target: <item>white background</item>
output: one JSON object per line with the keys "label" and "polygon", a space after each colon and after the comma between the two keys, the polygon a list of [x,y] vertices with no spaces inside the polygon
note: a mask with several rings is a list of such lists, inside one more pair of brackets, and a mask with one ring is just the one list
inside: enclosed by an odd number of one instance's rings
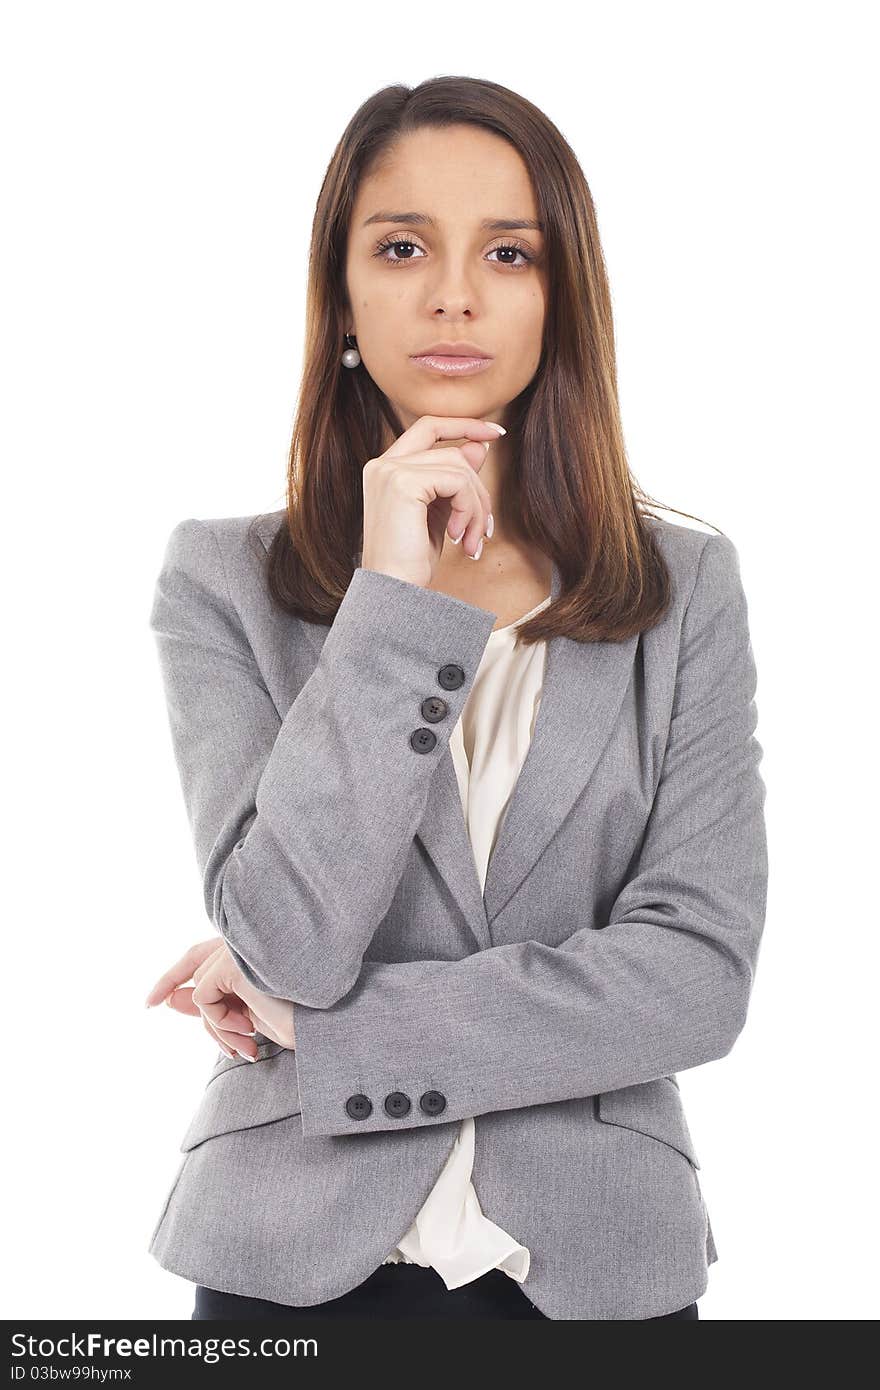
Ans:
{"label": "white background", "polygon": [[189,943],[210,936],[175,767],[148,614],[166,536],[180,518],[250,514],[280,508],[300,368],[307,250],[315,199],[335,144],[357,106],[378,87],[445,74],[490,78],[518,91],[545,110],[576,150],[595,198],[615,306],[623,419],[632,471],[649,493],[718,525],[736,543],[750,608],[771,859],[767,923],[748,1023],[728,1058],[679,1075],[719,1252],[699,1307],[703,1320],[875,1319],[877,892],[877,245],[874,6],[840,3],[417,6],[167,3],[80,4],[5,4],[0,35],[3,445],[5,933],[4,1313],[7,1318],[190,1318],[193,1286],[160,1268],[146,1250],[217,1048],[198,1022],[142,1005],[148,988]]}

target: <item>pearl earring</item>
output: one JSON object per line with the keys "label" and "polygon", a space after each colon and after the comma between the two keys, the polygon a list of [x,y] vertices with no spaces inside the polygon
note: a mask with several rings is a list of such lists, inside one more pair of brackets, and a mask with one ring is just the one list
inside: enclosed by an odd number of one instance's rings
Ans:
{"label": "pearl earring", "polygon": [[[361,363],[361,355],[355,346],[349,346],[343,351],[341,360],[345,367],[350,368],[355,368]],[[343,335],[348,343],[353,342],[353,335],[347,334]]]}

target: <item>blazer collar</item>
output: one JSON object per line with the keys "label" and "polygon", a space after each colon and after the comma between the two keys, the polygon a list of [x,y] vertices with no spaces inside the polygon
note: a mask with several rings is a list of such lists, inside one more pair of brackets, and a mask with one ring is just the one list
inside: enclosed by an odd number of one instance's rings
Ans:
{"label": "blazer collar", "polygon": [[[638,633],[623,642],[577,642],[562,635],[548,640],[541,698],[532,737],[489,859],[483,891],[464,819],[453,759],[448,744],[438,762],[427,807],[416,836],[433,862],[463,914],[480,948],[493,946],[492,925],[542,855],[590,779],[619,712],[631,676],[638,642]],[[552,567],[551,593],[554,600],[560,592],[561,576],[554,560]],[[270,539],[261,528],[264,545]]]}

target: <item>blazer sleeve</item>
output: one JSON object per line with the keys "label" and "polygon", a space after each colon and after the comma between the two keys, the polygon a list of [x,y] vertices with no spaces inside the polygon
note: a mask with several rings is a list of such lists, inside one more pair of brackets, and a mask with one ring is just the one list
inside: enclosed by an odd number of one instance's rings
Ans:
{"label": "blazer sleeve", "polygon": [[[353,990],[332,1008],[320,1013],[294,1004],[297,1067],[304,1135],[332,1135],[444,1123],[493,1111],[577,1098],[642,1083],[720,1058],[729,1052],[745,1021],[765,917],[767,863],[761,747],[756,738],[756,675],[737,551],[724,535],[706,540],[683,621],[670,728],[661,774],[635,868],[614,902],[606,925],[579,929],[555,948],[534,939],[488,948],[457,961],[426,960],[398,963],[365,962]],[[398,1089],[414,1102],[402,1119],[386,1114],[382,1100]],[[351,1119],[345,1101],[356,1091],[374,1101],[367,1119]],[[426,1090],[440,1091],[447,1105],[426,1115],[417,1101]]]}
{"label": "blazer sleeve", "polygon": [[[496,615],[473,604],[358,566],[323,643],[318,662],[283,718],[270,693],[231,596],[216,531],[210,524],[190,517],[176,525],[167,542],[149,621],[156,640],[174,752],[203,885],[205,908],[248,981],[263,992],[321,1010],[345,995],[359,975],[364,951],[389,909],[429,797],[432,775],[465,703]],[[445,717],[427,725],[421,707],[426,698],[439,696],[449,705]],[[462,683],[451,690],[437,676],[448,663],[461,667]],[[436,741],[422,752],[409,741],[414,731],[428,729]]]}

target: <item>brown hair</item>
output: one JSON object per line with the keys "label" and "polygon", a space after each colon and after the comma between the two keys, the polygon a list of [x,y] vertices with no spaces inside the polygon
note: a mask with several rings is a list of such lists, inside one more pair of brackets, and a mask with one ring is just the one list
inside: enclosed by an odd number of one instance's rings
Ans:
{"label": "brown hair", "polygon": [[579,641],[622,640],[659,622],[671,599],[668,569],[641,507],[666,506],[642,491],[628,468],[620,416],[611,299],[592,195],[573,151],[546,114],[517,93],[487,80],[443,75],[409,88],[399,83],[379,90],[358,108],[334,151],[320,191],[311,234],[303,373],[289,456],[286,517],[269,547],[267,580],[272,599],[283,609],[312,622],[331,623],[350,581],[362,547],[363,467],[404,430],[389,401],[364,370],[347,370],[341,363],[347,297],[344,277],[350,216],[359,182],[401,137],[420,128],[470,123],[504,137],[518,150],[529,170],[546,236],[548,295],[541,359],[534,378],[510,406],[507,429],[512,455],[504,486],[503,511],[526,539],[558,563],[560,596],[518,630],[523,643],[564,635]]}

